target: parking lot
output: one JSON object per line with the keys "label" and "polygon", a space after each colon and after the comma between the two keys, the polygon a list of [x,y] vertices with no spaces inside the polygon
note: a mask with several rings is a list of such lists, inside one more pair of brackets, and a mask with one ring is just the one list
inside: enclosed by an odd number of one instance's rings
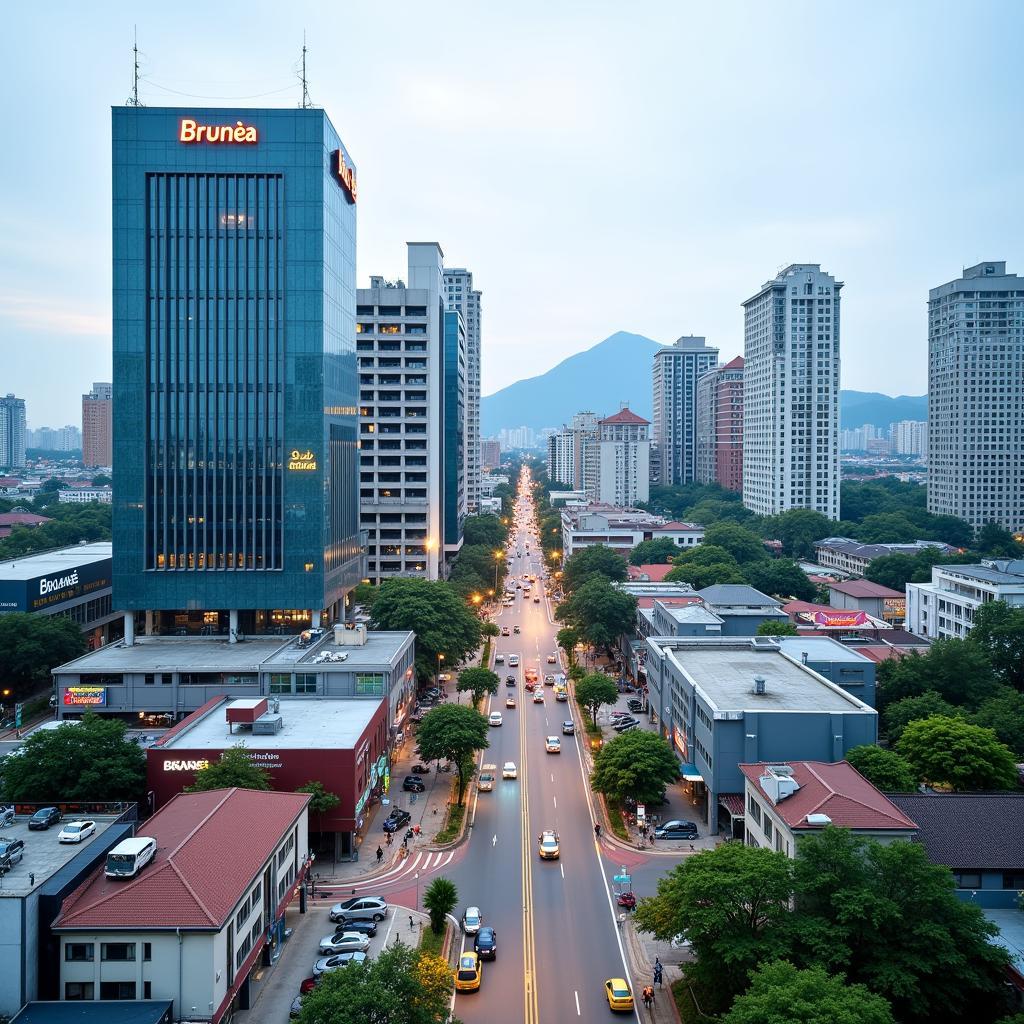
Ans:
{"label": "parking lot", "polygon": [[[253,977],[253,993],[257,1000],[251,1009],[237,1013],[234,1020],[272,1024],[288,1021],[291,1004],[299,992],[302,981],[311,976],[314,963],[319,959],[318,945],[322,938],[336,930],[328,915],[331,904],[309,906],[306,915],[300,914],[296,900],[286,913],[286,928],[292,929],[291,937],[285,943],[277,963],[269,968],[258,968]],[[371,938],[367,955],[372,958],[386,946],[401,941],[409,945],[418,945],[420,928],[426,919],[423,914],[413,914],[416,924],[413,930],[409,928],[410,911],[402,907],[391,907],[385,920],[379,923],[376,936]]]}

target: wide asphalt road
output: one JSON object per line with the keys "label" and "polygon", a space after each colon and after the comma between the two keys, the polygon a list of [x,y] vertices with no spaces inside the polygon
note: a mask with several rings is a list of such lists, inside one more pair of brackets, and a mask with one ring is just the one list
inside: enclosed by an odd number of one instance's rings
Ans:
{"label": "wide asphalt road", "polygon": [[[528,476],[517,500],[517,531],[511,550],[510,583],[528,573],[538,577],[527,597],[519,589],[513,607],[503,609],[496,622],[509,628],[510,636],[497,638],[495,648],[507,661],[495,668],[503,683],[485,711],[500,710],[504,725],[490,728],[490,744],[480,762],[497,765],[495,790],[477,794],[474,783],[475,822],[466,854],[451,873],[460,893],[459,917],[466,906],[476,905],[497,933],[498,959],[484,964],[481,990],[457,995],[455,1012],[466,1024],[520,1022],[528,1024],[625,1018],[608,1011],[603,984],[608,977],[626,977],[637,994],[625,962],[613,905],[605,878],[608,869],[595,840],[579,743],[587,741],[583,728],[576,736],[562,736],[561,722],[574,717],[571,703],[556,702],[552,687],[543,686],[544,704],[535,704],[523,686],[525,668],[536,668],[540,676],[563,671],[561,664],[547,664],[547,655],[557,652],[552,611],[544,594],[541,553],[533,531],[534,521]],[[554,829],[560,834],[560,860],[540,861],[537,838],[543,829]],[[500,778],[503,763],[514,760],[520,777],[514,781]],[[545,753],[545,736],[560,737],[561,754]],[[507,663],[510,654],[519,654],[521,665],[513,670]],[[509,693],[517,697],[515,710],[504,707]],[[514,689],[504,686],[508,674],[517,676]],[[472,937],[462,938],[464,947],[472,950]]]}

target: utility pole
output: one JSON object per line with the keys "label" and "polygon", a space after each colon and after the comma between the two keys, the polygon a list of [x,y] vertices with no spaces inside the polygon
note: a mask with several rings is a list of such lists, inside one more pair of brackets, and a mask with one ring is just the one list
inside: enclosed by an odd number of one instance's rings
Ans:
{"label": "utility pole", "polygon": [[300,105],[303,109],[310,108],[312,105],[308,91],[308,84],[306,64],[307,48],[306,44],[305,31],[304,35],[302,51],[301,68],[302,100]]}
{"label": "utility pole", "polygon": [[139,99],[138,93],[139,75],[139,53],[137,43],[137,25],[133,29],[134,38],[133,49],[133,80],[132,93],[126,102],[126,106],[139,107],[143,106]]}

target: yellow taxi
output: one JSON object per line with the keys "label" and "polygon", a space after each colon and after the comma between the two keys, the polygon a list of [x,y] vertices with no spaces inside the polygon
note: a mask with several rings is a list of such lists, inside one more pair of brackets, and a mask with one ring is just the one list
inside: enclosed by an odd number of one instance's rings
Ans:
{"label": "yellow taxi", "polygon": [[539,847],[539,855],[541,859],[558,859],[560,855],[559,837],[557,832],[550,830],[546,830],[538,837]]}
{"label": "yellow taxi", "polygon": [[460,955],[458,967],[455,973],[455,990],[460,991],[475,991],[480,988],[482,975],[482,964],[477,953],[467,951]]}
{"label": "yellow taxi", "polygon": [[633,997],[628,982],[621,978],[610,978],[605,983],[605,994],[611,1011],[632,1011],[634,1007]]}

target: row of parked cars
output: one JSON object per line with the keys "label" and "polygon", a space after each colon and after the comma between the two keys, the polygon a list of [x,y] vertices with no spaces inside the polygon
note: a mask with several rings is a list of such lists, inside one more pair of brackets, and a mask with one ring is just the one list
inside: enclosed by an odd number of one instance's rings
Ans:
{"label": "row of parked cars", "polygon": [[[23,859],[25,850],[25,841],[20,838],[0,835],[0,872],[6,872]],[[59,843],[79,843],[96,832],[96,822],[89,820],[77,820],[64,824],[57,837]],[[64,817],[56,806],[38,809],[26,822],[29,831],[48,831],[51,827],[60,823]],[[0,807],[0,828],[5,828],[14,824],[16,820],[16,812],[13,806]]]}

